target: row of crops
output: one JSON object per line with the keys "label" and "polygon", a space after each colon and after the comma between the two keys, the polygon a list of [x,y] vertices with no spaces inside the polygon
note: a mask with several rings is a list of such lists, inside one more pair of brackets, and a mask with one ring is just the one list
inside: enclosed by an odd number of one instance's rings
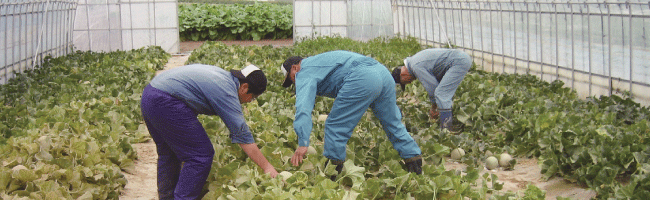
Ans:
{"label": "row of crops", "polygon": [[282,4],[289,5],[290,5],[294,2],[291,0],[277,0],[265,1],[245,0],[178,0],[179,3],[190,3],[211,4],[248,4],[265,3]]}
{"label": "row of crops", "polygon": [[[440,130],[427,116],[429,105],[425,90],[416,82],[398,94],[398,103],[404,115],[404,122],[422,149],[425,162],[422,175],[407,174],[399,157],[371,112],[365,113],[348,144],[347,161],[341,174],[332,182],[328,177],[336,170],[322,167],[326,159],[321,155],[324,123],[316,120],[319,115],[328,113],[334,99],[318,97],[314,109],[314,128],[311,141],[318,154],[308,156],[298,168],[288,163],[297,145],[297,139],[292,127],[295,98],[291,90],[281,87],[282,74],[277,67],[290,55],[307,56],[338,49],[349,50],[371,56],[390,68],[399,65],[405,57],[423,49],[414,39],[378,38],[365,43],[337,37],[302,41],[291,47],[274,48],[270,46],[227,46],[221,43],[208,42],[193,52],[187,63],[211,64],[227,69],[240,68],[248,63],[255,64],[265,71],[270,82],[266,92],[251,103],[243,105],[246,118],[261,150],[278,171],[288,171],[294,174],[284,182],[281,178],[272,179],[258,168],[237,145],[230,143],[227,129],[217,116],[199,116],[212,141],[216,153],[204,192],[204,199],[405,199],[412,196],[418,199],[488,199],[540,199],[546,194],[531,184],[523,193],[504,192],[495,175],[480,173],[487,149],[496,154],[506,152],[519,157],[537,157],[545,177],[560,176],[587,186],[598,193],[598,198],[645,199],[650,198],[650,127],[647,119],[650,111],[629,99],[615,96],[580,100],[574,91],[563,86],[562,82],[544,82],[533,76],[487,73],[473,68],[458,89],[453,110],[457,121],[463,124],[462,133],[457,135]],[[70,198],[89,199],[117,199],[126,182],[123,175],[133,170],[133,160],[137,158],[130,144],[148,139],[148,134],[140,116],[139,100],[142,89],[169,58],[168,54],[154,47],[124,52],[99,53],[79,52],[65,57],[50,59],[40,68],[21,74],[7,84],[0,86],[2,109],[0,113],[0,156],[4,157],[0,171],[0,197],[5,200],[14,197],[27,197],[37,199]],[[469,166],[462,171],[445,169],[443,163],[450,150],[460,146],[467,154],[460,160]]]}
{"label": "row of crops", "polygon": [[[302,192],[316,196],[331,194],[333,198],[353,194],[363,198],[398,198],[413,196],[419,199],[437,197],[465,197],[483,199],[487,196],[504,198],[514,194],[497,191],[501,186],[488,187],[482,183],[496,180],[497,177],[477,177],[487,150],[497,153],[506,152],[518,156],[539,158],[544,177],[560,176],[588,187],[597,192],[600,198],[650,198],[650,180],[647,175],[650,165],[650,145],[649,110],[627,98],[615,96],[580,100],[574,91],[566,87],[559,81],[547,83],[531,75],[513,75],[488,73],[472,69],[458,89],[454,110],[457,120],[464,124],[463,134],[455,135],[440,131],[436,124],[427,119],[428,104],[425,90],[417,84],[407,87],[407,91],[400,94],[398,102],[404,114],[404,121],[425,153],[427,165],[423,176],[414,176],[403,171],[396,152],[391,147],[377,121],[367,112],[355,131],[355,136],[348,142],[348,164],[342,177],[333,185],[322,175],[331,173],[330,169],[322,169],[323,156],[312,156],[298,169],[286,163],[297,145],[291,126],[294,101],[292,93],[276,84],[269,87],[269,92],[258,99],[256,104],[246,105],[252,130],[259,135],[264,152],[279,169],[298,173],[299,177],[289,181],[290,185],[270,186],[279,195],[301,198]],[[194,52],[187,63],[206,63],[234,69],[249,62],[263,66],[271,80],[282,80],[281,74],[276,67],[289,55],[307,56],[331,50],[344,49],[372,56],[390,68],[401,64],[403,58],[423,49],[416,41],[408,39],[377,39],[364,43],[342,38],[326,38],[302,42],[290,48],[252,47],[229,47],[219,43],[209,43]],[[272,184],[258,178],[252,178],[254,166],[244,169],[232,162],[233,156],[216,162],[214,168],[218,173],[210,178],[209,195],[244,197],[263,195],[270,188],[259,187],[259,183]],[[442,157],[449,155],[449,149],[463,147],[468,153],[462,161],[470,167],[462,173],[446,171],[440,164]],[[314,117],[328,112],[333,100],[319,97],[315,107]],[[312,141],[323,141],[323,122],[316,122]],[[234,190],[223,185],[228,180],[248,180],[234,183]],[[225,133],[223,125],[212,125],[212,132]],[[219,174],[223,166],[235,171],[230,174]],[[322,154],[322,145],[316,142],[316,149]],[[205,123],[217,123],[215,119],[206,118]],[[227,141],[225,134],[215,141]],[[342,185],[350,191],[340,190]]]}
{"label": "row of crops", "polygon": [[208,40],[248,40],[275,39],[282,39],[291,38],[293,31],[293,16],[292,5],[285,5],[266,3],[257,3],[253,4],[179,4],[179,31],[181,40],[201,41]]}
{"label": "row of crops", "polygon": [[117,199],[127,181],[122,174],[134,171],[134,159],[138,158],[130,144],[143,141],[149,137],[140,115],[139,102],[142,90],[157,70],[162,69],[170,55],[158,47],[153,48],[105,53],[77,52],[64,57],[48,58],[40,68],[24,72],[0,87],[0,153],[2,164],[0,168],[0,199],[10,199],[24,197],[31,199]]}

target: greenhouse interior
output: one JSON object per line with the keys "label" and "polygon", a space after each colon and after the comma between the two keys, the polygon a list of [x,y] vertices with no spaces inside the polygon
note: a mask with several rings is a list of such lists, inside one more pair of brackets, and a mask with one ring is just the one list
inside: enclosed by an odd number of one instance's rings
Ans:
{"label": "greenhouse interior", "polygon": [[[0,0],[0,156],[0,199],[536,199],[650,199],[650,20],[650,0],[448,0],[37,0]],[[178,102],[183,108],[168,110],[151,97],[154,93]],[[259,93],[253,76],[258,70],[262,72],[263,86]],[[187,111],[191,121],[182,121],[180,112]]]}

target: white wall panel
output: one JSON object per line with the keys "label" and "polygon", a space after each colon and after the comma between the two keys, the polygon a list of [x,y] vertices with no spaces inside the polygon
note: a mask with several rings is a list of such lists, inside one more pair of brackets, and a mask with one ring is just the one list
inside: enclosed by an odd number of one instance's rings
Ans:
{"label": "white wall panel", "polygon": [[75,37],[74,43],[77,50],[103,51],[126,50],[150,46],[160,46],[166,51],[170,53],[179,53],[180,43],[178,29],[178,23],[177,4],[176,0],[85,0],[79,4],[74,31]]}
{"label": "white wall panel", "polygon": [[317,1],[311,0],[296,0],[294,3],[294,39],[299,40],[304,38],[308,38],[322,36],[335,36],[350,37],[354,39],[365,40],[380,36],[393,36],[392,26],[392,19],[389,0],[321,0]]}

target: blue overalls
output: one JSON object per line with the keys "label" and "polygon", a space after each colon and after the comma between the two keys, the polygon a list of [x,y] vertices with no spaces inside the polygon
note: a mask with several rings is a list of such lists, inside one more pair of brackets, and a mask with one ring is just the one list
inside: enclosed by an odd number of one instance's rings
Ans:
{"label": "blue overalls", "polygon": [[316,95],[335,98],[332,109],[325,123],[324,156],[336,162],[343,162],[346,157],[346,144],[356,126],[369,106],[372,110],[374,115],[379,119],[388,138],[401,157],[406,159],[421,155],[421,151],[414,139],[410,136],[401,120],[401,114],[396,102],[395,84],[391,75],[387,68],[372,58],[348,51],[332,51],[302,59],[300,71],[296,75],[296,114],[294,122],[294,128],[299,140],[299,146],[309,146],[309,138],[312,128],[312,122],[311,117],[315,102]]}

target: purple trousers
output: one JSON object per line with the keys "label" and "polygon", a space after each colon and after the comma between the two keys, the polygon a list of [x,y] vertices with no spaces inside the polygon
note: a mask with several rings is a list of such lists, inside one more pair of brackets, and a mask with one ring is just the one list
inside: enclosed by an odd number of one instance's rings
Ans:
{"label": "purple trousers", "polygon": [[200,196],[210,170],[214,154],[214,149],[202,125],[197,118],[197,114],[182,101],[168,94],[147,84],[143,92],[141,102],[141,112],[149,132],[156,145],[158,157],[157,174],[157,180],[159,199],[196,199]]}

